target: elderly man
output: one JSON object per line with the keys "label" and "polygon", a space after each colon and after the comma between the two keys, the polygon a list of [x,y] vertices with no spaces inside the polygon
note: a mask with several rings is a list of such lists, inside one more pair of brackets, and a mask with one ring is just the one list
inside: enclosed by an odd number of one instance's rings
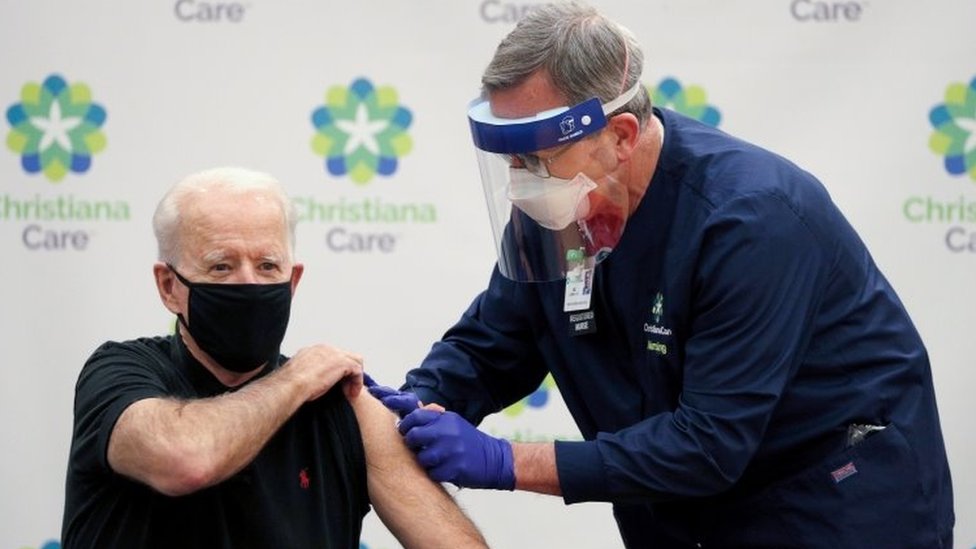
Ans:
{"label": "elderly man", "polygon": [[358,548],[362,519],[371,506],[405,547],[483,547],[482,537],[442,488],[428,479],[394,430],[394,416],[362,390],[362,356],[322,344],[301,349],[288,359],[278,353],[289,320],[290,302],[304,269],[294,258],[294,217],[289,200],[275,180],[265,174],[230,168],[198,172],[175,185],[160,202],[153,220],[160,256],[153,269],[162,304],[179,319],[176,335],[106,343],[94,352],[82,370],[76,388],[75,421],[66,486],[63,539],[64,548]]}
{"label": "elderly man", "polygon": [[[407,378],[401,393],[380,387],[370,389],[405,416],[399,428],[432,478],[470,487],[527,490],[562,496],[566,502],[610,501],[627,547],[821,547],[950,548],[953,522],[952,490],[928,356],[906,310],[854,231],[818,180],[779,156],[676,113],[652,107],[641,83],[644,56],[630,33],[587,6],[568,2],[534,7],[499,45],[482,78],[484,95],[467,111],[498,246],[498,263],[488,287]],[[510,444],[476,430],[471,424],[527,396],[551,373],[585,440]],[[417,400],[442,404],[449,412],[417,408]]]}

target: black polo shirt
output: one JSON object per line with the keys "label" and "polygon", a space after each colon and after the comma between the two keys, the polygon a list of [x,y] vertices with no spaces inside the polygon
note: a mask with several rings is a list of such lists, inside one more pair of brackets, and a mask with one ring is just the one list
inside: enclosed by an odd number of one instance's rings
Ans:
{"label": "black polo shirt", "polygon": [[369,509],[363,445],[354,413],[338,386],[314,402],[306,403],[290,418],[247,467],[222,483],[186,496],[170,497],[112,471],[107,460],[108,437],[123,410],[137,400],[153,397],[191,399],[211,397],[233,390],[224,386],[190,355],[178,337],[170,336],[106,343],[95,351],[83,368],[76,387],[73,435],[68,466],[62,539],[64,549],[89,547],[106,548],[358,548],[362,519]]}

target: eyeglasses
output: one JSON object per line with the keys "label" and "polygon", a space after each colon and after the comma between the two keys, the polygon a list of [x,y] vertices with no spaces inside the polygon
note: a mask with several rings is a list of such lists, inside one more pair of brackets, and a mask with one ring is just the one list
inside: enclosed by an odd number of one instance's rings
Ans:
{"label": "eyeglasses", "polygon": [[552,177],[548,167],[557,159],[579,141],[575,141],[562,146],[562,148],[553,154],[547,157],[541,157],[534,153],[514,154],[509,155],[511,164],[515,167],[521,167],[527,170],[531,173],[542,178],[548,178]]}

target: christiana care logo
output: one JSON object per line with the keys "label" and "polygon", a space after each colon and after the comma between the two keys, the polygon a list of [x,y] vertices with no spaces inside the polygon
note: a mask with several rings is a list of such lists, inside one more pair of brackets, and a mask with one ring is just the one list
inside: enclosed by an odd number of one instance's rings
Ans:
{"label": "christiana care logo", "polygon": [[[21,87],[19,100],[6,109],[6,119],[10,127],[6,140],[7,148],[19,156],[21,166],[28,175],[41,174],[52,183],[61,182],[68,173],[83,174],[91,169],[93,156],[105,148],[106,138],[101,129],[106,119],[106,110],[93,100],[93,94],[88,85],[80,82],[71,83],[58,74],[51,74],[40,83],[30,81]],[[27,250],[44,252],[83,251],[91,245],[93,232],[88,228],[92,223],[130,221],[129,204],[121,200],[75,196],[60,185],[30,185],[31,190],[24,194],[23,187],[5,189],[0,195],[0,221],[22,223],[19,240]],[[14,231],[3,231],[7,238],[13,238]],[[11,179],[11,186],[19,183]]]}
{"label": "christiana care logo", "polygon": [[[931,151],[942,157],[944,170],[951,176],[945,180],[926,185],[928,193],[909,196],[903,204],[902,213],[909,222],[933,226],[942,225],[947,227],[942,239],[945,246],[951,253],[976,253],[976,200],[973,193],[976,188],[965,183],[966,178],[971,183],[976,182],[976,75],[966,84],[959,82],[951,83],[946,87],[943,100],[928,111],[928,118],[933,130],[929,137],[928,146]],[[962,186],[958,181],[963,177]]]}
{"label": "christiana care logo", "polygon": [[20,549],[61,549],[61,545],[58,541],[54,540],[49,540],[44,543],[36,548],[30,547],[23,547]]}
{"label": "christiana care logo", "polygon": [[705,90],[699,86],[694,86],[683,87],[679,81],[671,76],[661,80],[655,87],[648,90],[653,105],[662,108],[668,108],[682,114],[714,127],[718,127],[721,120],[721,113],[713,106],[708,104]]}
{"label": "christiana care logo", "polygon": [[976,76],[968,84],[956,83],[950,84],[945,92],[945,102],[931,109],[929,119],[935,131],[931,135],[929,142],[930,149],[944,158],[944,167],[949,174],[956,176],[967,174],[972,181],[976,182]]}
{"label": "christiana care logo", "polygon": [[42,173],[49,181],[59,182],[69,171],[80,174],[86,172],[91,166],[92,156],[105,148],[107,139],[100,129],[106,118],[106,109],[92,101],[92,92],[86,84],[79,82],[70,84],[58,74],[52,74],[41,83],[31,82],[24,84],[21,90],[20,101],[7,109],[6,118],[11,128],[7,136],[6,143],[9,149],[20,155],[22,168],[28,173]]}
{"label": "christiana care logo", "polygon": [[672,330],[666,326],[661,324],[663,318],[665,314],[665,302],[664,295],[658,291],[653,299],[649,317],[649,322],[645,322],[643,328],[647,338],[647,350],[662,356],[667,356],[672,334]]}
{"label": "christiana care logo", "polygon": [[411,138],[406,132],[412,121],[412,112],[399,104],[396,90],[389,86],[377,88],[366,78],[358,78],[349,87],[333,86],[326,92],[324,105],[317,107],[312,114],[312,122],[316,132],[312,140],[312,150],[325,159],[326,171],[335,176],[347,176],[358,184],[366,184],[376,175],[390,176],[396,171],[399,158],[409,153],[412,147]]}
{"label": "christiana care logo", "polygon": [[489,418],[484,426],[488,433],[516,442],[543,442],[557,440],[581,440],[579,432],[566,417],[559,392],[552,375],[548,374],[536,390],[524,398],[504,409],[500,415]]}
{"label": "christiana care logo", "polygon": [[529,408],[541,409],[546,406],[549,401],[550,393],[557,391],[554,379],[549,373],[537,389],[533,393],[508,407],[503,410],[504,414],[511,417],[516,417],[520,415]]}
{"label": "christiana care logo", "polygon": [[[336,197],[335,191],[344,187],[331,186],[323,190],[332,193],[328,199],[317,196],[295,197],[300,221],[329,224],[324,240],[327,248],[332,252],[393,253],[404,235],[402,229],[390,230],[392,226],[408,224],[435,224],[437,215],[436,208],[432,203],[394,203],[385,201],[373,183],[377,175],[392,179],[400,167],[400,159],[411,151],[413,143],[408,131],[413,119],[411,111],[401,104],[396,89],[388,85],[376,87],[368,78],[357,78],[349,86],[337,85],[327,88],[324,102],[313,109],[310,119],[315,132],[311,140],[311,150],[323,159],[326,173],[341,180],[351,180],[355,187]],[[363,194],[367,187],[374,190],[369,196]],[[362,225],[371,225],[369,229],[362,229]],[[376,225],[386,225],[376,230]],[[395,180],[399,186],[403,180]]]}
{"label": "christiana care logo", "polygon": [[654,323],[660,323],[662,317],[664,313],[664,299],[662,293],[658,292],[655,297],[653,303],[651,313]]}

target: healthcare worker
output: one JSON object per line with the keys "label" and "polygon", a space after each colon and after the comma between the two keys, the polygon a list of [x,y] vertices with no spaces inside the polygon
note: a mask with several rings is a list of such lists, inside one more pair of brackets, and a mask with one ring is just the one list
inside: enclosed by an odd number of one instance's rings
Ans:
{"label": "healthcare worker", "polygon": [[[950,548],[954,520],[951,484],[927,352],[902,303],[853,229],[815,177],[781,157],[674,112],[652,107],[640,80],[644,56],[629,32],[585,5],[561,3],[533,8],[501,43],[483,77],[483,96],[467,111],[497,243],[498,261],[488,286],[407,378],[400,391],[374,384],[370,391],[403,416],[399,430],[433,479],[466,487],[527,490],[560,496],[567,502],[610,501],[626,547],[871,548]],[[488,435],[472,426],[531,393],[550,373],[585,440],[514,444]],[[436,402],[448,411],[417,407]]]}

